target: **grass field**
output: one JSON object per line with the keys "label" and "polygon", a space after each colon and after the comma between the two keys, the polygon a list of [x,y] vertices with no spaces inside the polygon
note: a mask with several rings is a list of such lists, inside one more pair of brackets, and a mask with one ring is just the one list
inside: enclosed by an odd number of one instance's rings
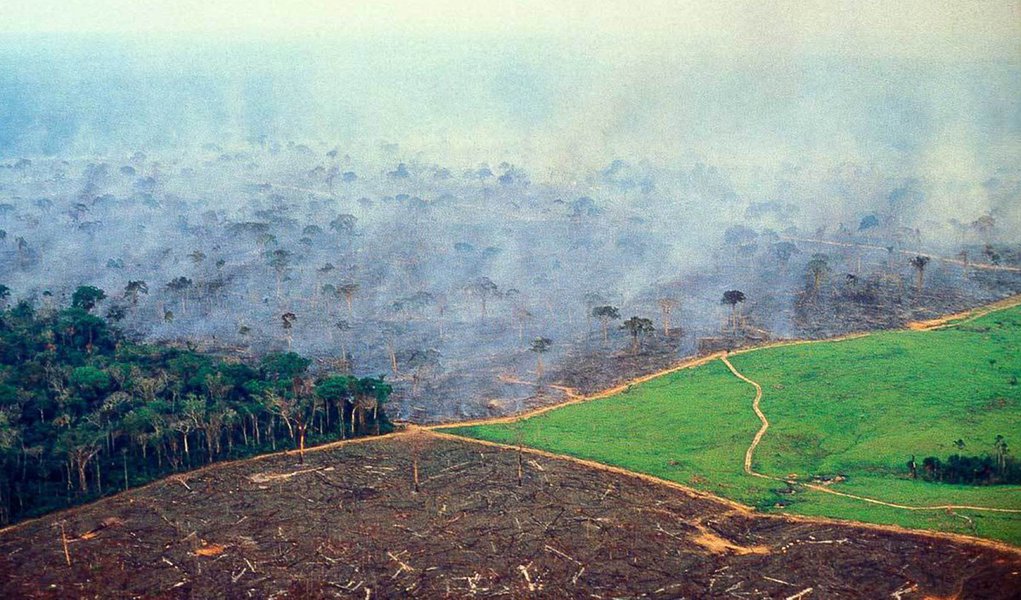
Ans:
{"label": "grass field", "polygon": [[[1021,310],[1018,306],[940,330],[882,332],[855,339],[770,348],[734,354],[729,359],[740,372],[763,386],[761,406],[771,425],[754,455],[753,470],[774,476],[844,475],[848,478],[830,489],[910,506],[949,504],[1021,509],[1021,486],[956,486],[909,479],[906,464],[913,454],[920,464],[923,457],[992,453],[995,436],[1002,434],[1013,447],[1021,446]],[[657,378],[615,396],[567,406],[520,422],[445,429],[450,433],[507,443],[516,443],[602,462],[676,481],[767,510],[971,534],[1021,545],[1021,514],[960,510],[908,510],[882,506],[802,488],[793,494],[779,494],[785,484],[751,477],[743,472],[743,456],[760,424],[752,410],[753,386],[734,377],[719,360]],[[966,443],[961,451],[953,443],[959,438]]]}

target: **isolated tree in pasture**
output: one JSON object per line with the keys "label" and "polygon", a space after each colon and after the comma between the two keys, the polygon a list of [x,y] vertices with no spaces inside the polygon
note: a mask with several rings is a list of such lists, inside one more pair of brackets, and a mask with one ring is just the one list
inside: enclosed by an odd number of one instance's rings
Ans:
{"label": "isolated tree in pasture", "polygon": [[922,290],[924,283],[924,274],[927,266],[931,259],[927,256],[918,255],[910,259],[909,263],[916,271],[916,286],[919,291]]}
{"label": "isolated tree in pasture", "polygon": [[813,285],[812,290],[814,294],[818,293],[820,282],[831,270],[828,261],[828,256],[825,254],[818,253],[813,255],[807,264],[806,269],[812,280]]}
{"label": "isolated tree in pasture", "polygon": [[608,339],[608,333],[610,322],[614,320],[620,319],[619,308],[609,305],[596,306],[592,310],[592,316],[598,319],[601,323],[602,335],[604,346]]}
{"label": "isolated tree in pasture", "polygon": [[654,325],[650,319],[634,316],[622,323],[622,329],[628,331],[632,338],[632,354],[638,354],[640,339],[656,330]]}
{"label": "isolated tree in pasture", "polygon": [[731,327],[733,331],[737,331],[737,326],[739,321],[738,316],[738,305],[745,302],[746,298],[745,294],[738,290],[729,290],[724,292],[721,303],[730,306],[731,310],[729,321]]}
{"label": "isolated tree in pasture", "polygon": [[147,295],[149,290],[145,281],[139,280],[129,280],[123,292],[123,298],[130,301],[132,306],[137,306],[140,295]]}
{"label": "isolated tree in pasture", "polygon": [[544,373],[544,367],[542,359],[542,355],[548,351],[552,344],[552,340],[544,337],[538,337],[533,340],[529,349],[536,354],[537,360],[537,377],[541,379]]}
{"label": "isolated tree in pasture", "polygon": [[94,309],[97,303],[106,298],[105,291],[93,286],[79,286],[72,295],[72,306],[90,312]]}
{"label": "isolated tree in pasture", "polygon": [[657,302],[661,312],[664,334],[668,338],[670,334],[671,316],[679,303],[673,298],[664,297],[659,299]]}

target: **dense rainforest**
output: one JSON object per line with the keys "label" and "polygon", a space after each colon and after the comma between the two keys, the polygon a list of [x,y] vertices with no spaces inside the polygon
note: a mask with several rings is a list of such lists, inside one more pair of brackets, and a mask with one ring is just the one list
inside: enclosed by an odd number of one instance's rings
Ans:
{"label": "dense rainforest", "polygon": [[347,374],[311,374],[311,361],[293,352],[266,354],[256,365],[187,348],[135,343],[117,329],[115,313],[103,318],[92,313],[106,294],[96,287],[82,286],[75,291],[69,307],[36,306],[24,300],[6,308],[10,290],[0,284],[0,525],[140,484],[166,474],[221,460],[284,448],[303,448],[309,442],[384,433],[393,429],[383,407],[392,390],[382,376],[361,378]]}

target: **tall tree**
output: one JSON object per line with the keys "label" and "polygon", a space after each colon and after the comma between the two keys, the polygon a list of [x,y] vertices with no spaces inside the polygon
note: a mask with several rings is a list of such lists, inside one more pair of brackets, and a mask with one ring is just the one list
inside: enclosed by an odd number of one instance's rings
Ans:
{"label": "tall tree", "polygon": [[926,267],[930,261],[930,257],[921,255],[910,258],[909,263],[916,271],[916,285],[918,290],[921,291],[924,284],[924,275]]}
{"label": "tall tree", "polygon": [[81,494],[88,494],[89,488],[86,473],[86,469],[89,464],[103,448],[102,441],[107,434],[90,423],[81,422],[71,426],[59,436],[56,443],[58,448],[64,453],[70,466],[78,474],[78,487]]}
{"label": "tall tree", "polygon": [[294,312],[286,312],[281,315],[281,325],[287,341],[288,352],[291,349],[293,340],[293,326],[297,318]]}
{"label": "tall tree", "polygon": [[[192,280],[183,276],[179,276],[170,281],[165,287],[180,297],[182,313],[187,313],[187,301],[189,292],[192,288],[193,284]],[[170,320],[173,320],[173,313],[170,313]]]}
{"label": "tall tree", "polygon": [[610,322],[620,318],[619,308],[607,304],[602,306],[597,306],[592,309],[592,316],[600,320],[601,325],[604,345],[608,340],[608,333]]}
{"label": "tall tree", "polygon": [[733,331],[736,332],[739,319],[738,318],[738,305],[745,302],[746,298],[745,294],[738,290],[729,290],[724,292],[721,303],[730,306],[731,310],[729,322]]}
{"label": "tall tree", "polygon": [[814,294],[818,293],[820,282],[831,270],[828,261],[828,257],[826,254],[818,253],[812,256],[806,266],[806,270],[811,277],[813,285],[812,290]]}
{"label": "tall tree", "polygon": [[91,312],[98,302],[106,298],[106,294],[103,290],[93,286],[79,286],[72,295],[72,306],[86,311]]}
{"label": "tall tree", "polygon": [[276,288],[276,297],[279,302],[281,295],[282,280],[291,263],[292,255],[288,250],[278,248],[271,251],[267,252],[266,256],[268,265],[273,268],[275,274]]}
{"label": "tall tree", "polygon": [[149,290],[145,281],[139,280],[129,280],[124,290],[123,298],[130,301],[133,306],[137,306],[139,296],[143,294],[147,295]]}
{"label": "tall tree", "polygon": [[353,297],[360,287],[358,283],[349,281],[347,282],[343,282],[336,287],[337,292],[345,299],[348,309],[348,313],[349,319],[353,317]]}
{"label": "tall tree", "polygon": [[552,344],[552,340],[544,337],[537,337],[531,342],[530,351],[535,353],[537,358],[537,378],[542,379],[544,372],[544,367],[542,359],[542,355],[548,351]]}
{"label": "tall tree", "polygon": [[670,333],[671,315],[677,306],[677,302],[674,298],[662,297],[657,302],[661,312],[664,332],[664,336],[669,337]]}
{"label": "tall tree", "polygon": [[466,288],[468,293],[478,298],[481,304],[482,317],[485,318],[487,315],[487,304],[489,299],[499,295],[499,287],[488,277],[479,277],[470,283]]}
{"label": "tall tree", "polygon": [[650,319],[634,316],[623,323],[622,328],[628,331],[632,338],[632,353],[637,355],[639,348],[639,342],[641,338],[655,331],[655,327]]}

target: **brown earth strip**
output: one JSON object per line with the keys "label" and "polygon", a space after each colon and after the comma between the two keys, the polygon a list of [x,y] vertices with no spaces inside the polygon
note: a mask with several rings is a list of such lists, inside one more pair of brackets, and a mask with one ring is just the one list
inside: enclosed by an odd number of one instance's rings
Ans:
{"label": "brown earth strip", "polygon": [[[182,598],[456,598],[697,597],[788,598],[812,587],[811,598],[951,597],[1011,598],[1021,570],[1021,556],[989,547],[870,527],[759,516],[704,496],[696,496],[637,478],[528,452],[520,486],[517,479],[518,451],[447,439],[421,431],[370,443],[348,444],[309,454],[303,466],[286,454],[219,466],[189,476],[189,489],[169,479],[59,515],[51,515],[0,535],[0,596],[14,598],[125,597]],[[412,493],[414,465],[420,473],[420,493]],[[61,543],[62,527],[68,539],[68,566]],[[293,475],[266,479],[257,475]]]}

